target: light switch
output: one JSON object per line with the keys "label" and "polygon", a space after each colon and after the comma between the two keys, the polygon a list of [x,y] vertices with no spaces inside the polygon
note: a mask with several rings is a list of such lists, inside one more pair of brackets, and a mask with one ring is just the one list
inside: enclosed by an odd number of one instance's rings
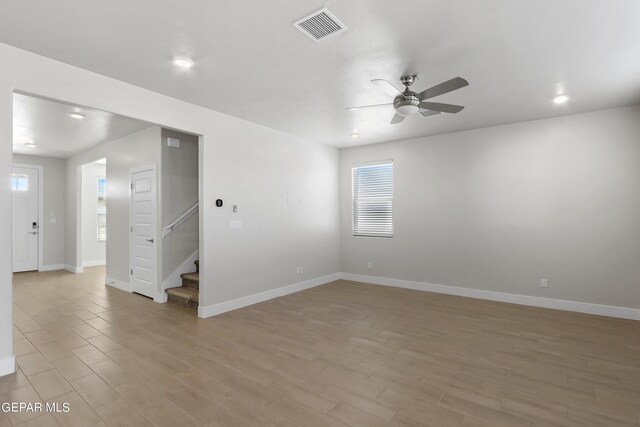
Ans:
{"label": "light switch", "polygon": [[50,223],[54,224],[57,223],[57,218],[52,217],[51,219],[50,217]]}
{"label": "light switch", "polygon": [[233,229],[242,229],[242,227],[243,225],[241,220],[234,220],[230,221],[230,228]]}

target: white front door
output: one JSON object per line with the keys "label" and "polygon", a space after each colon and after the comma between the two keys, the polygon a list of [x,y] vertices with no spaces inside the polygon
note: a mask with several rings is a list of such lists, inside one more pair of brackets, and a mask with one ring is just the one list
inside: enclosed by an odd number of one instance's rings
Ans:
{"label": "white front door", "polygon": [[157,291],[157,267],[156,240],[157,210],[156,177],[155,169],[131,172],[131,218],[132,222],[131,231],[131,278],[133,291],[150,297],[155,298]]}
{"label": "white front door", "polygon": [[39,226],[38,222],[39,206],[39,170],[35,168],[20,167],[14,166],[11,180],[12,192],[12,215],[13,263],[13,271],[18,272],[38,270],[38,242]]}

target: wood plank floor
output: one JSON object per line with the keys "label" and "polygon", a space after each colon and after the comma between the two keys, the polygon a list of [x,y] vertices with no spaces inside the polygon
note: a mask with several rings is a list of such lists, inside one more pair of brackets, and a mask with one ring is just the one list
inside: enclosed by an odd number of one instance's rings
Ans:
{"label": "wood plank floor", "polygon": [[66,414],[0,414],[0,425],[227,426],[275,425],[282,426],[639,426],[640,420],[640,322],[629,321],[341,281],[208,319],[198,319],[191,312],[103,286],[104,269],[92,268],[82,275],[59,272],[17,274],[14,279],[15,315],[15,344],[19,372],[0,379],[0,402],[23,401],[69,402],[72,410]]}

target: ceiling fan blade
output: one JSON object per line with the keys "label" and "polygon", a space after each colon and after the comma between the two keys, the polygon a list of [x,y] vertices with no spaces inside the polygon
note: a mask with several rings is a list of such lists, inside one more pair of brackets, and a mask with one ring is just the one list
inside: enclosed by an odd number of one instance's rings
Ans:
{"label": "ceiling fan blade", "polygon": [[401,123],[405,118],[406,117],[399,114],[397,112],[393,117],[390,123],[393,124]]}
{"label": "ceiling fan blade", "polygon": [[449,104],[442,103],[426,102],[422,101],[419,105],[421,109],[429,110],[437,112],[452,113],[457,113],[463,109],[464,109],[464,106]]}
{"label": "ceiling fan blade", "polygon": [[373,79],[372,78],[371,83],[393,95],[394,97],[403,94],[401,90],[399,89],[393,84],[387,80],[383,79]]}
{"label": "ceiling fan blade", "polygon": [[437,111],[425,110],[420,110],[419,112],[423,117],[427,117],[429,116],[441,114],[441,113]]}
{"label": "ceiling fan blade", "polygon": [[463,78],[459,77],[456,77],[432,87],[423,91],[418,94],[418,98],[421,100],[432,98],[461,88],[469,85],[469,82]]}
{"label": "ceiling fan blade", "polygon": [[392,103],[386,103],[384,104],[376,104],[363,106],[351,107],[346,108],[346,110],[350,110],[349,111],[361,109],[378,107],[391,106],[394,104]]}

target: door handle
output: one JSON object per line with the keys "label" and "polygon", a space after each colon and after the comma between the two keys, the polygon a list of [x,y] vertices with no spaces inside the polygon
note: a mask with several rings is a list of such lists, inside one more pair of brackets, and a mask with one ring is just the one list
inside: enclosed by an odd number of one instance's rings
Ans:
{"label": "door handle", "polygon": [[28,232],[28,234],[36,235],[39,233],[36,231],[32,231],[34,232]]}
{"label": "door handle", "polygon": [[150,239],[146,239],[146,241],[150,243],[154,243],[154,239],[152,238]]}

